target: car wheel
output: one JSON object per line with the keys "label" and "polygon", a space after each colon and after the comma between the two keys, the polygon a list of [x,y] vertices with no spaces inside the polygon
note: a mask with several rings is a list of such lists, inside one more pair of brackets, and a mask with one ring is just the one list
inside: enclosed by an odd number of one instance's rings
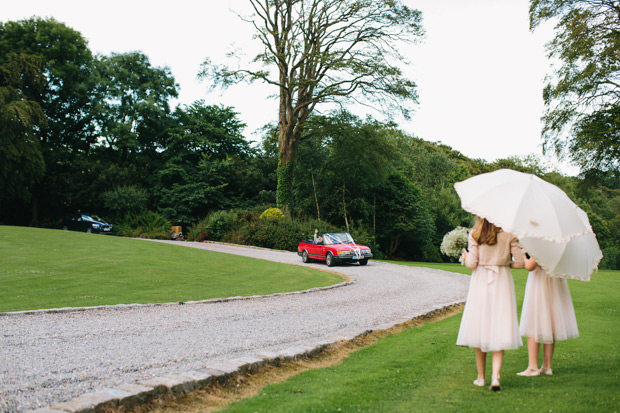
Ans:
{"label": "car wheel", "polygon": [[368,261],[368,259],[366,258],[364,259],[363,259],[359,261],[360,265],[367,265]]}
{"label": "car wheel", "polygon": [[308,256],[307,250],[304,250],[302,254],[302,261],[305,263],[311,262],[311,258],[310,260]]}
{"label": "car wheel", "polygon": [[62,230],[67,231],[69,230],[67,226],[63,226]]}
{"label": "car wheel", "polygon": [[92,233],[92,227],[91,229],[90,227],[86,229],[86,233]]}
{"label": "car wheel", "polygon": [[326,262],[327,266],[331,267],[335,265],[335,261],[331,252],[328,252],[326,255]]}

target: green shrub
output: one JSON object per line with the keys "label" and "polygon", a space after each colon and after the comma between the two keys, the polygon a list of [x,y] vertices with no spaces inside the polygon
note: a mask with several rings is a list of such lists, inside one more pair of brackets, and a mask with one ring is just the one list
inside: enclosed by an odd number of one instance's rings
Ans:
{"label": "green shrub", "polygon": [[234,210],[237,215],[237,224],[240,225],[241,223],[252,222],[258,220],[265,207],[261,207],[257,207],[252,209],[238,209]]}
{"label": "green shrub", "polygon": [[102,194],[103,201],[106,208],[112,211],[119,216],[125,215],[129,213],[138,213],[146,208],[148,199],[148,194],[146,190],[131,184],[130,186],[117,186],[113,189]]}
{"label": "green shrub", "polygon": [[280,221],[284,218],[284,214],[282,212],[279,208],[269,208],[263,212],[260,216],[259,219],[261,220]]}
{"label": "green shrub", "polygon": [[220,211],[216,211],[210,214],[191,228],[188,235],[188,239],[195,241],[201,242],[206,240],[221,241],[224,234],[232,230],[236,225],[240,217],[236,211],[232,210],[228,211],[222,210]]}
{"label": "green shrub", "polygon": [[191,241],[196,241],[201,242],[206,239],[206,235],[207,229],[206,229],[209,217],[209,215],[190,227],[190,228],[187,234],[187,239]]}
{"label": "green shrub", "polygon": [[608,247],[603,249],[603,258],[600,263],[599,266],[600,269],[613,270],[620,270],[620,248],[616,247]]}
{"label": "green shrub", "polygon": [[147,238],[152,239],[169,239],[170,235],[169,233],[171,226],[170,221],[160,214],[146,210],[139,213],[128,213],[125,217],[119,224],[115,226],[115,230],[119,235],[127,237]]}
{"label": "green shrub", "polygon": [[232,232],[225,237],[224,241],[234,243],[250,245],[267,248],[292,251],[297,251],[297,245],[304,239],[312,239],[314,234],[314,229],[317,228],[322,232],[337,232],[341,230],[322,221],[311,220],[303,221],[284,218],[280,221],[276,221],[260,219],[253,222],[248,222],[244,224],[236,231]]}
{"label": "green shrub", "polygon": [[423,252],[424,256],[426,262],[441,263],[443,260],[438,247],[437,246],[430,243],[429,243],[424,246]]}
{"label": "green shrub", "polygon": [[215,238],[221,238],[223,234],[230,230],[233,226],[237,219],[237,214],[233,211],[215,211],[211,216],[206,227]]}

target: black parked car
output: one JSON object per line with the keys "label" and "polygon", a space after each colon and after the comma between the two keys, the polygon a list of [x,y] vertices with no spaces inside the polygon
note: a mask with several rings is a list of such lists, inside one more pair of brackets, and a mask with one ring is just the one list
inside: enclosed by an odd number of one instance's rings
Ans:
{"label": "black parked car", "polygon": [[76,214],[63,218],[61,221],[62,230],[67,230],[80,231],[90,233],[98,233],[111,234],[114,226],[106,222],[96,215],[88,214]]}

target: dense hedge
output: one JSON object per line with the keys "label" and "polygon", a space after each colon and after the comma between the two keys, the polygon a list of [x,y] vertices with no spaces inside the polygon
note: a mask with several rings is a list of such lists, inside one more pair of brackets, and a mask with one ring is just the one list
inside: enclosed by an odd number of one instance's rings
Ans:
{"label": "dense hedge", "polygon": [[[324,221],[313,219],[292,219],[283,214],[277,208],[258,207],[253,209],[239,209],[215,211],[190,228],[186,236],[189,241],[214,241],[253,246],[290,251],[297,251],[297,246],[302,239],[313,239],[315,227],[320,233],[331,232],[345,232],[346,229],[337,227]],[[158,239],[170,239],[171,222],[161,215],[150,211],[145,211],[138,213],[129,213],[115,225],[115,233],[119,236]],[[357,243],[369,246],[376,258],[385,258],[385,254],[381,250],[380,246],[376,244],[372,235],[362,229],[354,227],[349,231]],[[620,269],[620,248],[614,247],[608,247],[603,249],[604,258],[599,265],[600,269]]]}
{"label": "dense hedge", "polygon": [[[191,228],[188,235],[188,240],[197,241],[214,241],[256,246],[273,249],[292,251],[297,251],[297,246],[302,239],[313,239],[314,230],[318,229],[320,233],[329,232],[342,232],[346,230],[319,220],[313,219],[302,220],[298,219],[293,220],[284,215],[279,219],[260,219],[266,208],[257,208],[252,210],[239,210],[217,211],[212,213]],[[351,235],[360,243],[374,248],[374,243],[370,235],[362,231],[351,229]]]}

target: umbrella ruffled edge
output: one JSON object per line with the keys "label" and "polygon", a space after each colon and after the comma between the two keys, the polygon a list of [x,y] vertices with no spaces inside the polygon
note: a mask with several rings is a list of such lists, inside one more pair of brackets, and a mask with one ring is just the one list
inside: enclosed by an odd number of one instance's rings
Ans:
{"label": "umbrella ruffled edge", "polygon": [[603,257],[602,251],[599,255],[594,261],[592,266],[587,277],[583,277],[575,275],[567,274],[552,274],[550,270],[546,265],[542,264],[539,258],[529,251],[519,242],[519,246],[530,255],[543,270],[552,278],[556,278],[573,279],[585,282],[589,282],[591,275],[598,272],[598,265]]}

